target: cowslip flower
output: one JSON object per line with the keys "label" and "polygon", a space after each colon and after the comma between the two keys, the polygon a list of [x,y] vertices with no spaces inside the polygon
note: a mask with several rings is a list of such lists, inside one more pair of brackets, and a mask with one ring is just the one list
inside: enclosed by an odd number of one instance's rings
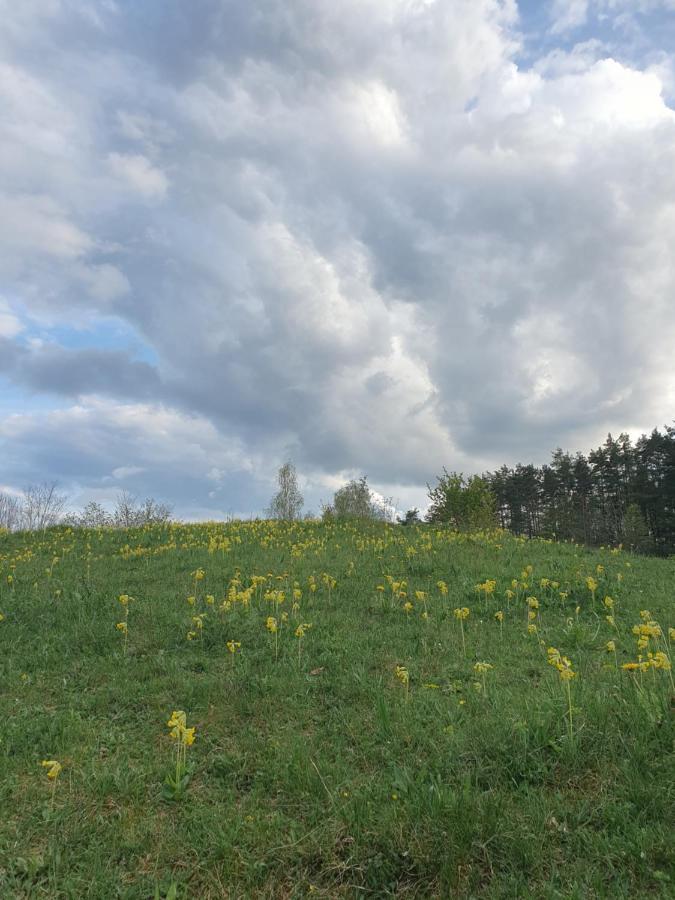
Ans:
{"label": "cowslip flower", "polygon": [[470,609],[466,607],[454,608],[454,617],[459,621],[460,627],[463,651],[464,656],[466,656],[466,645],[464,629],[464,621],[470,616]]}
{"label": "cowslip flower", "polygon": [[54,782],[58,777],[62,770],[62,765],[59,761],[53,760],[43,760],[40,765],[47,769],[47,777]]}
{"label": "cowslip flower", "polygon": [[486,662],[476,662],[473,667],[474,671],[481,676],[482,680],[482,685],[483,695],[486,696],[486,673],[494,668],[492,665]]}
{"label": "cowslip flower", "polygon": [[577,675],[572,668],[572,663],[570,659],[560,654],[557,648],[549,647],[547,651],[548,663],[552,666],[557,669],[561,682],[565,684],[567,694],[569,723],[570,740],[573,740],[573,715],[570,683]]}
{"label": "cowslip flower", "polygon": [[405,697],[407,702],[409,691],[409,672],[405,666],[397,665],[395,668],[395,676],[398,681],[404,686],[405,692]]}

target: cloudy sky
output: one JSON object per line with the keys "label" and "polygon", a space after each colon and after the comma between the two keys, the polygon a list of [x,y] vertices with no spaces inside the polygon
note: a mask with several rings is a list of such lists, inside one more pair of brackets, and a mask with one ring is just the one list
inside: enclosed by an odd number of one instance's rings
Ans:
{"label": "cloudy sky", "polygon": [[195,518],[259,512],[270,499],[277,465],[292,457],[313,509],[348,477],[365,473],[374,487],[406,505],[424,505],[425,484],[444,467],[472,472],[519,461],[545,462],[554,446],[587,450],[611,431],[641,432],[674,419],[675,393],[675,0],[64,0],[0,0],[0,485],[14,489],[42,479],[57,479],[75,504],[112,498],[122,488],[173,502],[179,515]]}

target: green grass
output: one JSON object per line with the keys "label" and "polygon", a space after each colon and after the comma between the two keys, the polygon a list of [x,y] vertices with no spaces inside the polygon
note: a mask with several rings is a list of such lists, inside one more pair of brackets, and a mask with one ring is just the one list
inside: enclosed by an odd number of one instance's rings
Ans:
{"label": "green grass", "polygon": [[[0,897],[109,898],[195,897],[425,897],[508,898],[669,897],[673,895],[671,673],[658,669],[636,675],[617,669],[605,643],[615,639],[619,666],[638,657],[632,628],[646,607],[667,636],[673,621],[675,562],[502,535],[467,537],[429,528],[310,524],[238,523],[99,532],[54,530],[41,535],[0,535],[0,763]],[[193,776],[182,801],[163,800],[161,783],[172,768],[173,750],[166,723],[173,709],[183,709],[198,735],[188,754]],[[276,612],[260,587],[249,603],[219,608],[238,569],[243,590],[253,575],[272,575],[268,587],[285,590],[278,661],[264,620]],[[573,661],[571,736],[565,685],[545,656],[551,645]],[[539,598],[538,634],[527,634],[525,595]],[[401,598],[393,598],[385,576],[405,581],[413,609],[407,616]],[[130,594],[127,649],[115,625],[124,617],[118,595]],[[64,764],[54,792],[40,764],[45,757]],[[509,601],[504,593],[530,564],[529,587]],[[454,608],[468,606],[465,657]],[[203,630],[194,641],[185,639],[196,612],[206,612]],[[486,695],[473,668],[476,661],[490,662]],[[605,621],[604,595],[614,597],[616,630]],[[482,600],[475,585],[495,578],[495,594]],[[194,608],[188,605],[199,566],[205,571]],[[398,664],[410,672],[409,697],[394,672]],[[311,623],[298,660],[298,622]],[[294,580],[303,592],[298,612],[291,611]],[[594,603],[584,580],[591,574],[600,582]],[[428,592],[426,621],[414,591]],[[225,645],[228,639],[242,642],[233,660]],[[493,612],[504,610],[503,636]],[[449,587],[444,598],[435,584],[442,578]],[[329,593],[321,573],[337,579]],[[560,584],[541,589],[542,577]]]}

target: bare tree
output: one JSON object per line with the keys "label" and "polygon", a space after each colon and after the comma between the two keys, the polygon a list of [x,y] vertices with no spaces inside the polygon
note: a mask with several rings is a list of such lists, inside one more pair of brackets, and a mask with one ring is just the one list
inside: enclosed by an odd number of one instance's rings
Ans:
{"label": "bare tree", "polygon": [[107,527],[113,525],[112,517],[104,508],[101,504],[95,501],[90,501],[83,509],[80,513],[75,513],[67,517],[66,522],[74,527],[90,528]]}
{"label": "bare tree", "polygon": [[172,516],[172,506],[159,502],[152,498],[147,498],[140,504],[135,496],[126,491],[122,491],[117,495],[115,508],[112,518],[112,525],[123,528],[136,527],[148,524],[160,524],[170,521]]}
{"label": "bare tree", "polygon": [[53,481],[27,487],[24,491],[20,507],[20,528],[28,531],[42,530],[57,524],[61,519],[62,513],[68,497],[57,492],[57,482]]}
{"label": "bare tree", "polygon": [[20,500],[17,496],[4,492],[0,492],[0,529],[5,529],[9,531],[15,530],[19,527],[21,514]]}
{"label": "bare tree", "polygon": [[293,521],[299,518],[304,501],[298,487],[296,468],[290,461],[280,467],[278,474],[279,490],[273,498],[267,511],[270,518]]}

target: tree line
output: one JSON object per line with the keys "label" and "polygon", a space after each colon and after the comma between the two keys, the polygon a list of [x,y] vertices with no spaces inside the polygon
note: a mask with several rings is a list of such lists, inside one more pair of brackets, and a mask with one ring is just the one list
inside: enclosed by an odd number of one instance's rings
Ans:
{"label": "tree line", "polygon": [[[634,551],[667,554],[675,552],[675,426],[666,426],[632,442],[628,434],[609,435],[603,445],[585,455],[555,449],[550,462],[541,466],[521,464],[471,476],[444,470],[433,486],[428,485],[429,506],[425,517],[426,523],[445,524],[460,530],[478,530],[499,526],[519,535],[570,540],[591,545],[620,544]],[[67,498],[58,492],[55,482],[28,488],[19,495],[0,492],[0,530],[40,530],[61,522],[78,527],[128,527],[170,521],[172,508],[151,498],[141,502],[126,492],[119,493],[112,513],[93,501],[80,512],[63,516]],[[331,503],[322,505],[321,517],[324,521],[353,518],[412,525],[420,522],[419,510],[413,508],[396,521],[393,500],[379,497],[369,488],[366,477],[352,480],[336,491]],[[294,521],[302,517],[303,500],[294,464],[288,461],[278,470],[278,489],[265,513],[271,518]],[[315,518],[310,512],[304,518]]]}
{"label": "tree line", "polygon": [[491,522],[520,535],[571,540],[592,545],[619,544],[636,551],[663,554],[675,553],[675,427],[665,426],[639,438],[634,444],[625,432],[614,438],[610,433],[603,445],[585,455],[579,452],[573,455],[560,449],[554,450],[550,463],[541,466],[519,464],[514,467],[504,466],[495,471],[467,478],[456,473],[443,472],[434,487],[429,486],[430,505],[426,520],[433,522],[449,522],[461,528],[484,527]]}
{"label": "tree line", "polygon": [[124,528],[169,522],[172,516],[172,507],[153,498],[147,498],[141,501],[127,491],[118,492],[112,511],[108,511],[99,502],[91,501],[79,512],[63,513],[69,498],[59,491],[57,482],[45,482],[29,486],[19,493],[0,492],[0,531],[39,531],[60,524],[76,527],[96,528],[101,527]]}

